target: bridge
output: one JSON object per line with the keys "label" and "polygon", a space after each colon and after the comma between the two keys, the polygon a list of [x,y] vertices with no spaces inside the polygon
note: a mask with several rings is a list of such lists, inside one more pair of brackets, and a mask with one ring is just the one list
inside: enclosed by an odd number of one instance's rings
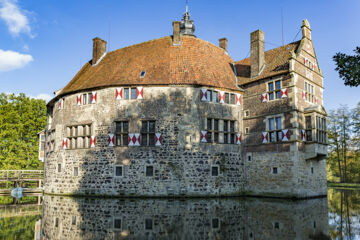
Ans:
{"label": "bridge", "polygon": [[[9,182],[13,183],[14,188],[15,187],[20,186],[25,182],[37,182],[38,184],[38,189],[34,189],[30,190],[29,188],[29,192],[39,192],[39,191],[42,186],[42,184],[44,176],[44,171],[42,170],[0,170],[0,182],[6,182],[6,186],[7,186]],[[5,189],[0,190],[0,193],[7,193],[11,190],[6,187],[7,188]]]}

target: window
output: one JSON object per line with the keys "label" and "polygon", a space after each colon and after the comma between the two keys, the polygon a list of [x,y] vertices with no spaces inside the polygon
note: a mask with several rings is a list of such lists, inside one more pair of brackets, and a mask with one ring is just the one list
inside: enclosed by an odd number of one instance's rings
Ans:
{"label": "window", "polygon": [[213,220],[212,218],[212,228],[217,229],[219,228],[219,219],[218,218],[214,218]]}
{"label": "window", "polygon": [[154,170],[153,166],[146,166],[146,176],[148,177],[152,177],[154,174]]}
{"label": "window", "polygon": [[82,100],[84,106],[85,105],[87,104],[87,94],[83,94],[83,100],[82,98],[83,102]]}
{"label": "window", "polygon": [[131,99],[136,99],[137,95],[137,89],[135,88],[131,88]]}
{"label": "window", "polygon": [[306,140],[309,141],[317,141],[317,142],[326,144],[327,142],[327,131],[326,118],[323,116],[314,114],[312,115],[305,116],[306,134]]}
{"label": "window", "polygon": [[120,218],[114,218],[113,224],[113,228],[116,230],[121,230],[122,226],[122,222]]}
{"label": "window", "polygon": [[251,156],[248,156],[248,161],[251,161]]}
{"label": "window", "polygon": [[144,78],[146,73],[147,72],[143,71],[140,73],[140,78]]}
{"label": "window", "polygon": [[116,146],[127,146],[128,144],[128,140],[129,122],[127,121],[117,121],[116,123],[115,121],[116,142]]}
{"label": "window", "polygon": [[47,153],[53,152],[55,149],[55,130],[51,130],[47,131],[46,145],[47,147]]}
{"label": "window", "polygon": [[90,147],[91,131],[91,124],[84,124],[86,125],[68,126],[67,129],[67,137],[69,141],[68,149],[75,149],[88,148]]}
{"label": "window", "polygon": [[119,177],[123,176],[123,166],[115,166],[115,177]]}
{"label": "window", "polygon": [[72,225],[76,225],[76,216],[72,216]]}
{"label": "window", "polygon": [[314,103],[314,99],[315,99],[314,95],[315,93],[314,89],[314,85],[311,84],[305,81],[304,86],[306,94],[306,100],[309,102]]}
{"label": "window", "polygon": [[268,82],[268,88],[269,100],[281,99],[281,80],[276,80],[278,81],[274,81]]}
{"label": "window", "polygon": [[281,228],[280,227],[279,222],[275,222],[274,224],[274,228],[277,229]]}
{"label": "window", "polygon": [[211,175],[214,176],[218,176],[219,174],[219,167],[217,166],[212,166],[211,169]]}
{"label": "window", "polygon": [[250,114],[249,110],[245,110],[245,117],[249,117],[250,115]]}
{"label": "window", "polygon": [[249,127],[246,127],[245,130],[245,134],[249,134]]}
{"label": "window", "polygon": [[152,230],[153,228],[153,220],[151,219],[145,219],[145,230]]}
{"label": "window", "polygon": [[314,168],[312,166],[311,168],[311,172],[313,175],[314,171]]}
{"label": "window", "polygon": [[277,167],[273,167],[273,172],[272,170],[273,174],[277,174],[278,172],[278,168]]}
{"label": "window", "polygon": [[142,121],[141,134],[141,145],[144,146],[155,146],[155,121]]}
{"label": "window", "polygon": [[59,218],[56,218],[55,221],[55,227],[58,227],[59,225]]}
{"label": "window", "polygon": [[230,103],[229,98],[229,93],[225,93],[225,103],[229,104]]}
{"label": "window", "polygon": [[281,141],[282,139],[282,117],[278,116],[280,117],[274,117],[268,118],[268,124],[269,136],[269,140],[270,142],[274,142]]}
{"label": "window", "polygon": [[212,102],[217,103],[219,102],[218,96],[218,92],[216,91],[212,91]]}
{"label": "window", "polygon": [[230,96],[230,104],[235,104],[235,94],[231,93]]}
{"label": "window", "polygon": [[226,120],[216,119],[207,118],[206,120],[207,128],[206,126],[207,134],[207,142],[210,143],[221,143],[220,139],[223,135],[223,143],[228,144],[235,144],[235,134],[236,136],[235,129],[235,121],[230,120]]}
{"label": "window", "polygon": [[130,99],[130,98],[129,95],[130,97],[129,92],[129,88],[124,88],[124,99]]}
{"label": "window", "polygon": [[62,172],[61,171],[61,164],[58,164],[58,173]]}
{"label": "window", "polygon": [[76,176],[78,176],[78,167],[74,167],[73,171],[73,175]]}
{"label": "window", "polygon": [[224,125],[223,123],[224,130],[223,128],[224,134],[224,143],[227,144],[234,144],[235,142],[235,121],[229,120],[224,120]]}

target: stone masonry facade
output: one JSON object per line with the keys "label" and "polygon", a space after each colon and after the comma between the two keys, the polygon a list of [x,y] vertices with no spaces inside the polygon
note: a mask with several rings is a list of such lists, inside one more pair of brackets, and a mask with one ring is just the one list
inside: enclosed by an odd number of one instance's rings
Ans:
{"label": "stone masonry facade", "polygon": [[[218,47],[193,36],[194,27],[189,30],[192,34],[183,34],[177,21],[174,25],[174,35],[106,53],[106,42],[98,38],[94,39],[93,60],[86,64],[66,87],[56,93],[56,97],[48,103],[48,119],[45,161],[45,192],[50,194],[151,197],[180,196],[192,197],[199,196],[240,196],[244,195],[301,198],[327,195],[326,174],[327,140],[326,129],[326,112],[323,106],[323,76],[318,64],[311,37],[311,30],[308,21],[304,20],[302,27],[302,40],[264,52],[264,33],[259,30],[251,34],[251,57],[237,62],[231,59],[227,51],[227,38],[222,38]],[[167,74],[169,84],[163,78]],[[138,58],[133,58],[134,54],[138,54]]]}

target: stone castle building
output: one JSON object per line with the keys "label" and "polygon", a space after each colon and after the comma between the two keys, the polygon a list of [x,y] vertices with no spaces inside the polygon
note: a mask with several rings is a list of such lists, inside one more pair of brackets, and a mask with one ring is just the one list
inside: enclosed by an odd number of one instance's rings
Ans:
{"label": "stone castle building", "polygon": [[264,33],[259,30],[251,33],[251,57],[236,62],[227,53],[227,38],[220,39],[218,46],[196,37],[194,23],[186,11],[181,22],[173,22],[173,35],[107,52],[105,41],[99,38],[93,39],[93,56],[64,88],[56,92],[56,96],[48,103],[48,123],[46,139],[45,172],[45,193],[76,195],[149,196],[229,196],[252,195],[300,198],[327,195],[325,159],[327,155],[326,113],[323,107],[323,76],[318,64],[311,37],[311,29],[307,20],[303,20],[301,40],[264,52]]}

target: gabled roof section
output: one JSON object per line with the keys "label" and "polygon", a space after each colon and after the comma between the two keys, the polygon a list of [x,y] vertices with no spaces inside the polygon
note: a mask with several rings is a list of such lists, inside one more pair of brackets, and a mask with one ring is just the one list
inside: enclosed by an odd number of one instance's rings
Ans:
{"label": "gabled roof section", "polygon": [[250,57],[239,61],[235,63],[239,86],[256,81],[262,79],[270,77],[289,72],[289,61],[291,57],[291,52],[295,52],[299,46],[301,41],[297,41],[288,44],[265,52],[265,68],[259,76],[252,78],[250,76],[250,65],[251,59]]}
{"label": "gabled roof section", "polygon": [[[60,95],[64,95],[80,91],[113,86],[145,85],[194,85],[215,87],[233,90],[240,90],[236,84],[236,79],[233,67],[233,59],[222,49],[209,42],[190,36],[181,36],[181,46],[174,46],[172,43],[172,37],[168,36],[109,52],[106,55],[97,65],[92,66],[91,62],[86,63],[70,82],[62,89]],[[141,79],[140,74],[143,70],[147,74]]]}

